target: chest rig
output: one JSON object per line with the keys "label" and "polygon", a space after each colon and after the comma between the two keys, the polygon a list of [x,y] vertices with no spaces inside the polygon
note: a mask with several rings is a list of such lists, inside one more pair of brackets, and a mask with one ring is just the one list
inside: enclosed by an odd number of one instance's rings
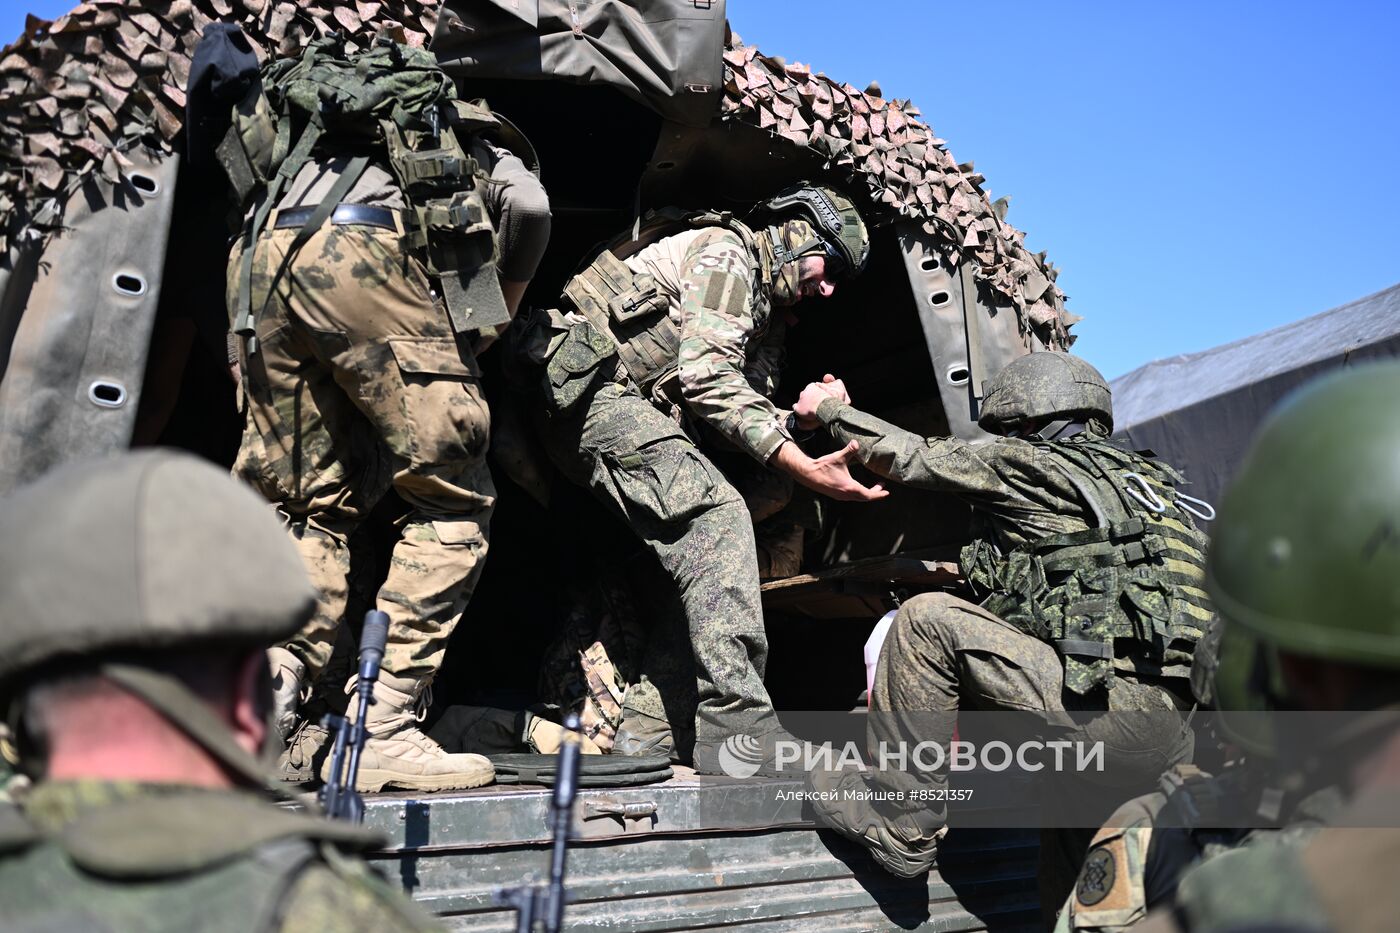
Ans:
{"label": "chest rig", "polygon": [[737,235],[750,255],[758,258],[750,284],[753,315],[762,327],[769,317],[770,307],[767,285],[771,272],[770,263],[753,230],[726,212],[686,212],[670,208],[646,213],[635,229],[609,243],[583,271],[573,277],[564,291],[565,303],[601,332],[610,335],[617,345],[619,358],[629,376],[645,395],[677,372],[681,331],[669,313],[670,301],[650,274],[634,272],[621,260],[666,237],[699,228],[720,227]]}
{"label": "chest rig", "polygon": [[987,595],[983,606],[1031,635],[1053,644],[1065,662],[1065,686],[1079,695],[1108,685],[1117,670],[1174,678],[1188,678],[1195,644],[1213,616],[1203,585],[1205,539],[1177,500],[1176,486],[1183,478],[1168,466],[1108,442],[1079,436],[1066,441],[1033,443],[1069,481],[1089,511],[1090,529],[1040,538],[1004,554],[985,536],[964,548],[960,560],[970,583]]}

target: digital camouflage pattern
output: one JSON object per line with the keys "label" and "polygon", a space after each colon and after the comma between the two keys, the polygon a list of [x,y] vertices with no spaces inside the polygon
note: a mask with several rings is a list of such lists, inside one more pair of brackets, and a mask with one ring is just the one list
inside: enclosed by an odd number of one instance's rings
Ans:
{"label": "digital camouflage pattern", "polygon": [[979,425],[994,434],[1007,434],[1011,428],[1028,421],[1077,415],[1080,420],[1098,419],[1109,432],[1113,426],[1111,389],[1100,372],[1084,359],[1068,352],[1038,351],[1019,357],[1008,364],[989,381],[980,409]]}
{"label": "digital camouflage pattern", "polygon": [[[431,931],[441,927],[347,852],[373,845],[375,836],[362,830],[277,809],[250,793],[117,782],[82,781],[39,784],[18,809],[0,815],[0,897],[6,926],[33,923],[44,929],[70,929],[59,920],[81,917],[112,933],[205,930],[215,933],[293,933],[310,930],[344,933]],[[152,847],[131,830],[159,828]],[[168,844],[178,835],[181,847]]]}
{"label": "digital camouflage pattern", "polygon": [[1240,847],[1275,843],[1302,847],[1340,806],[1340,794],[1334,787],[1318,791],[1297,802],[1278,827],[1212,829],[1213,815],[1248,804],[1254,808],[1264,790],[1251,769],[1231,768],[1214,777],[1188,765],[1179,765],[1163,777],[1163,789],[1124,803],[1095,835],[1074,889],[1057,917],[1056,933],[1084,930],[1099,933],[1121,933],[1142,920],[1150,909],[1173,902],[1180,880],[1199,865]]}
{"label": "digital camouflage pattern", "polygon": [[[1174,497],[1180,478],[1170,467],[1106,442],[1095,423],[1067,440],[1047,442],[1005,438],[978,447],[954,438],[922,438],[831,399],[823,402],[817,413],[839,442],[858,441],[860,459],[875,472],[910,486],[955,493],[972,505],[972,543],[963,549],[960,560],[964,574],[984,598],[983,605],[1031,635],[1056,645],[1065,659],[1067,688],[1085,695],[1126,671],[1175,678],[1187,678],[1195,644],[1213,616],[1204,586],[1204,539]],[[1139,499],[1160,499],[1164,509],[1154,512]],[[1130,651],[1115,650],[1126,642]]]}
{"label": "digital camouflage pattern", "polygon": [[[672,419],[626,384],[599,379],[600,384],[569,414],[540,419],[541,434],[552,459],[570,479],[586,488],[630,527],[654,553],[670,579],[670,601],[679,602],[687,623],[698,701],[694,727],[696,746],[714,746],[736,731],[758,736],[779,728],[763,679],[767,655],[752,524],[742,498]],[[612,374],[616,357],[607,356],[594,362]],[[571,333],[592,327],[582,322],[571,327]],[[679,734],[687,726],[670,717]],[[649,644],[649,656],[658,645]]]}
{"label": "digital camouflage pattern", "polygon": [[875,88],[862,92],[803,65],[768,56],[731,33],[729,46],[724,53],[725,83],[720,116],[769,132],[776,143],[809,149],[849,176],[851,193],[858,193],[868,222],[892,216],[923,221],[923,228],[975,262],[979,280],[1013,306],[1023,335],[1032,331],[1047,345],[1065,350],[1074,339],[1067,331],[1078,318],[1064,310],[1065,295],[1055,283],[1057,272],[1042,253],[1033,255],[1024,245],[1025,234],[1005,222],[1007,199],[992,203],[982,188],[985,180],[969,162],[960,165],[920,117],[920,111],[908,101],[885,100]]}
{"label": "digital camouflage pattern", "polygon": [[[258,328],[258,352],[242,356],[248,416],[235,471],[281,509],[321,597],[314,620],[288,647],[303,660],[313,680],[330,659],[348,595],[349,541],[357,525],[391,485],[409,506],[377,603],[391,617],[383,670],[389,675],[426,686],[440,666],[446,643],[467,602],[485,556],[494,488],[484,460],[490,424],[474,359],[455,337],[444,309],[433,300],[425,273],[416,260],[403,254],[393,231],[357,226],[326,226],[312,236],[281,278]],[[260,239],[254,262],[253,301],[263,302],[271,275],[297,230],[271,230]],[[242,250],[235,250],[229,268],[237,269]]]}

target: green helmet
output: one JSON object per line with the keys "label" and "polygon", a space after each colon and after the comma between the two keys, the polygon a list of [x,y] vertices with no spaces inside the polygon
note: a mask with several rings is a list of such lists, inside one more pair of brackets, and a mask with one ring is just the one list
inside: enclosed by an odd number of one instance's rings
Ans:
{"label": "green helmet", "polygon": [[267,645],[295,634],[314,609],[315,596],[298,555],[267,502],[214,466],[189,455],[153,450],[61,467],[0,501],[0,644],[0,683],[61,658],[103,655],[114,651],[189,647],[202,643]]}
{"label": "green helmet", "polygon": [[1253,755],[1271,757],[1274,749],[1272,733],[1262,713],[1270,708],[1259,681],[1269,677],[1272,668],[1259,642],[1238,625],[1231,625],[1217,615],[1197,644],[1191,668],[1191,685],[1196,700],[1203,707],[1217,710],[1218,727],[1225,737]]}
{"label": "green helmet", "polygon": [[852,201],[841,193],[828,187],[812,185],[805,182],[783,190],[762,206],[773,213],[797,213],[812,223],[820,238],[791,248],[779,243],[775,248],[779,265],[798,259],[820,247],[828,259],[828,274],[835,279],[851,278],[861,273],[867,265],[870,251],[870,238],[865,224]]}
{"label": "green helmet", "polygon": [[1106,381],[1096,368],[1078,356],[1060,351],[1037,351],[1020,357],[1005,366],[990,382],[986,389],[978,424],[984,429],[995,434],[1005,434],[1020,424],[1041,419],[1073,418],[1098,419],[1111,431],[1112,427],[1112,408],[1111,391]]}
{"label": "green helmet", "polygon": [[1289,397],[1265,420],[1220,508],[1207,561],[1207,583],[1217,611],[1270,647],[1301,655],[1378,667],[1400,667],[1400,406],[1400,363],[1359,366],[1321,378]]}

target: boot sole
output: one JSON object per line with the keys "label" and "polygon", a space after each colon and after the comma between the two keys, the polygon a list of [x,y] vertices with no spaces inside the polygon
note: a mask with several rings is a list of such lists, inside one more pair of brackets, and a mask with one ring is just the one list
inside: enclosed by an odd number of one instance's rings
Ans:
{"label": "boot sole", "polygon": [[496,779],[493,770],[477,774],[433,775],[411,775],[382,769],[361,769],[357,775],[356,790],[362,793],[379,791],[388,786],[403,789],[421,791],[440,791],[475,788],[491,784]]}

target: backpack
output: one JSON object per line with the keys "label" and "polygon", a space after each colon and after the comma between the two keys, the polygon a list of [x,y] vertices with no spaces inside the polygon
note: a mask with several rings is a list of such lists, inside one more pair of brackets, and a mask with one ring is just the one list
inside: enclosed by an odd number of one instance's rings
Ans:
{"label": "backpack", "polygon": [[[483,101],[464,102],[431,53],[381,38],[367,51],[346,54],[343,40],[333,35],[309,43],[299,58],[284,58],[264,64],[258,81],[234,108],[232,124],[216,153],[245,208],[259,195],[263,198],[245,226],[245,243],[252,245],[265,229],[267,218],[296,174],[320,151],[351,155],[349,164],[298,233],[273,277],[274,284],[301,246],[325,223],[337,204],[349,192],[374,156],[386,160],[410,206],[403,247],[421,252],[429,273],[437,277],[455,329],[460,333],[509,323],[495,268],[496,241],[483,193],[488,176],[468,151],[472,138],[501,125]],[[254,325],[266,305],[254,310],[251,293],[253,248],[244,249],[233,330],[255,351]]]}

